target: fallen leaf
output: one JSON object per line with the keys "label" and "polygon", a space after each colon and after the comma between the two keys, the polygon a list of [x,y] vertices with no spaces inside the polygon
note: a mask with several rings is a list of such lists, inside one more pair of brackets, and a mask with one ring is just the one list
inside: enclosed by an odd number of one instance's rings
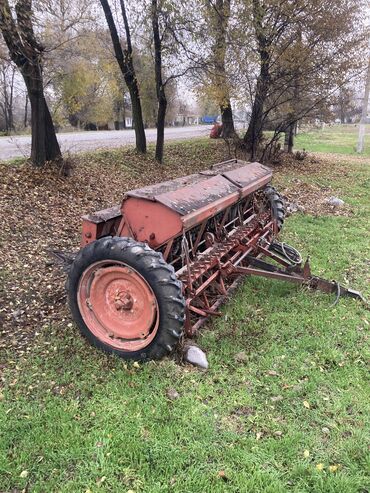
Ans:
{"label": "fallen leaf", "polygon": [[242,351],[235,354],[234,358],[237,363],[242,363],[247,361],[248,360],[248,356],[247,356],[246,352]]}
{"label": "fallen leaf", "polygon": [[180,396],[178,392],[173,388],[171,388],[166,391],[166,396],[167,394],[168,399],[173,400],[178,399]]}
{"label": "fallen leaf", "polygon": [[284,399],[283,398],[281,395],[277,395],[279,396],[273,396],[270,398],[272,402],[278,402]]}
{"label": "fallen leaf", "polygon": [[218,475],[222,480],[227,481],[228,479],[224,470],[222,470],[218,472]]}
{"label": "fallen leaf", "polygon": [[303,404],[305,408],[310,409],[310,405],[308,401],[303,401]]}

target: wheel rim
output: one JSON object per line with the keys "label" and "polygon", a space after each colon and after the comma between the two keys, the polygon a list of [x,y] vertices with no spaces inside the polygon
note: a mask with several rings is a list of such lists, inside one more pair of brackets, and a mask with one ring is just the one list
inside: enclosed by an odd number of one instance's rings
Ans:
{"label": "wheel rim", "polygon": [[103,343],[120,350],[135,351],[145,348],[154,338],[158,330],[159,322],[159,311],[157,301],[152,289],[145,279],[136,270],[122,262],[108,260],[94,263],[82,275],[79,283],[77,296],[79,309],[83,319],[89,330]]}

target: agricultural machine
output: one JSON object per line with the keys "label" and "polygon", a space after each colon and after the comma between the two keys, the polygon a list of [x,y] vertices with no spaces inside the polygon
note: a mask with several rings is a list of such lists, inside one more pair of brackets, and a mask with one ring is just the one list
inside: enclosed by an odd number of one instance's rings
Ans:
{"label": "agricultural machine", "polygon": [[259,276],[292,282],[331,293],[361,298],[359,293],[311,274],[308,260],[303,265],[299,251],[275,239],[283,225],[285,212],[283,200],[270,183],[272,176],[271,170],[262,164],[231,160],[216,165],[206,171],[135,190],[126,193],[121,205],[83,217],[81,249],[69,267],[68,289],[70,309],[81,331],[94,346],[127,359],[139,360],[158,359],[171,352],[184,334],[192,337],[208,318],[220,315],[219,308],[244,276]]}

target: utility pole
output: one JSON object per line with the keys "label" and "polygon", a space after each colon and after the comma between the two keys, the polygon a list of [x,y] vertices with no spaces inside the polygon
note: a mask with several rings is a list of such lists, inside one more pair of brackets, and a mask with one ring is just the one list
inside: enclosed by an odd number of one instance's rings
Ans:
{"label": "utility pole", "polygon": [[357,153],[362,153],[364,149],[364,145],[366,125],[367,116],[369,99],[370,85],[370,56],[369,60],[365,85],[364,97],[362,107],[362,111],[360,123],[359,128],[359,134],[357,148]]}

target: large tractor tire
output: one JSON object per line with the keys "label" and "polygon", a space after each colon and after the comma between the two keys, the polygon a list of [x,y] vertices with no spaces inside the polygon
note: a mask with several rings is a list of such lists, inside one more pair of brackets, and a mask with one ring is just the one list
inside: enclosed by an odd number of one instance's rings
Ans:
{"label": "large tractor tire", "polygon": [[283,199],[279,193],[277,192],[275,188],[268,184],[263,190],[268,201],[270,205],[273,219],[276,221],[277,231],[280,232],[282,228],[284,223],[285,213],[286,213]]}
{"label": "large tractor tire", "polygon": [[137,360],[159,359],[171,352],[179,341],[183,331],[185,303],[182,293],[182,284],[177,280],[173,267],[165,262],[161,253],[154,251],[147,244],[137,242],[130,238],[106,237],[95,241],[80,250],[69,271],[68,287],[69,305],[75,321],[83,335],[96,347],[126,359]]}

